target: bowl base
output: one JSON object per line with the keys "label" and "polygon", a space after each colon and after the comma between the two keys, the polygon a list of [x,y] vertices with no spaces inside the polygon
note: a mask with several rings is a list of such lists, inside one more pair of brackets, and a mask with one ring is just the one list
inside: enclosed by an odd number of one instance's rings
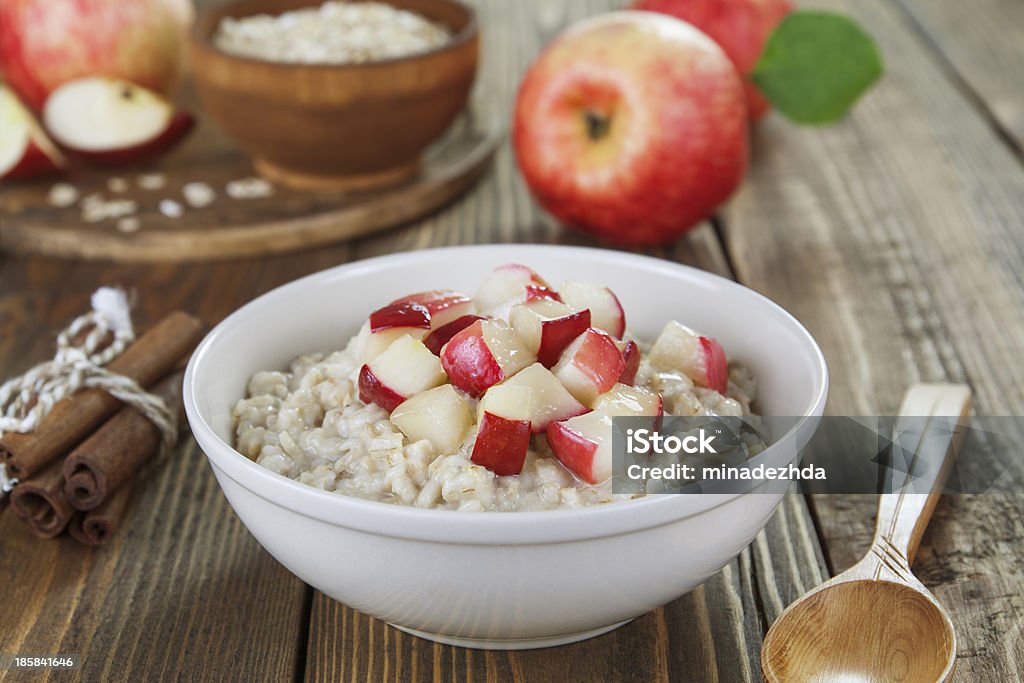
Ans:
{"label": "bowl base", "polygon": [[487,639],[465,638],[430,633],[389,623],[393,627],[411,635],[442,644],[474,649],[497,650],[517,650],[534,649],[558,646],[574,643],[605,634],[634,620],[627,620],[595,629],[568,634],[536,638],[514,639]]}
{"label": "bowl base", "polygon": [[404,165],[372,173],[345,175],[318,175],[284,168],[263,159],[253,159],[253,163],[257,171],[268,180],[274,183],[300,190],[329,190],[352,191],[374,189],[397,184],[414,175],[421,168],[419,159]]}

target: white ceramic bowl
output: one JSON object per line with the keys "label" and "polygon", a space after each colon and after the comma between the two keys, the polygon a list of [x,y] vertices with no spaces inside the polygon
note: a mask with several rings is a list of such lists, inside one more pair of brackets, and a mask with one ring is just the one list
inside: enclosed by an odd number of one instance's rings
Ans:
{"label": "white ceramic bowl", "polygon": [[232,449],[232,409],[255,371],[283,367],[299,353],[342,348],[373,308],[410,292],[444,287],[472,291],[493,266],[509,262],[527,263],[556,285],[568,279],[608,284],[622,300],[632,332],[651,340],[668,319],[677,319],[719,339],[729,355],[749,365],[760,380],[759,408],[765,415],[808,416],[761,455],[774,465],[791,462],[813,433],[827,397],[827,370],[822,353],[808,332],[784,310],[758,294],[724,278],[668,262],[614,251],[548,246],[477,246],[419,251],[357,262],[311,275],[259,297],[227,318],[206,337],[187,366],[184,394],[188,420],[230,504],[256,539],[296,576],[335,599],[414,634],[445,643],[484,648],[531,648],[572,642],[608,631],[695,588],[735,557],[764,526],[781,499],[781,493],[666,495],[585,509],[506,513],[468,513],[420,509],[364,500],[314,489],[266,470]]}

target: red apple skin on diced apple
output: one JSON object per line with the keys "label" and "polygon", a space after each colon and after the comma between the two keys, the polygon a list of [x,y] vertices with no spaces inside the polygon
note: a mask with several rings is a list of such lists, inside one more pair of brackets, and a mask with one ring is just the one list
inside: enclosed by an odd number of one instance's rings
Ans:
{"label": "red apple skin on diced apple", "polygon": [[412,294],[393,301],[391,304],[416,303],[422,305],[429,311],[431,328],[437,329],[459,318],[473,313],[473,304],[471,299],[464,294],[451,290],[435,290]]}
{"label": "red apple skin on diced apple", "polygon": [[601,445],[573,429],[564,422],[553,422],[548,425],[547,432],[547,439],[559,462],[580,479],[595,486],[603,481],[595,470],[595,463]]}
{"label": "red apple skin on diced apple", "polygon": [[638,346],[634,340],[627,340],[619,344],[622,352],[624,363],[623,370],[617,382],[632,386],[635,382],[636,377],[640,364],[640,351]]}
{"label": "red apple skin on diced apple", "polygon": [[504,373],[488,347],[483,336],[482,321],[476,321],[452,337],[442,350],[441,355],[442,366],[453,384],[458,388],[477,399],[490,387],[504,379]]}
{"label": "red apple skin on diced apple", "polygon": [[430,312],[424,305],[414,302],[402,302],[388,305],[371,313],[369,319],[371,332],[375,333],[384,330],[399,327],[404,327],[422,329],[430,329]]}
{"label": "red apple skin on diced apple", "polygon": [[721,394],[726,395],[728,388],[728,367],[726,354],[722,346],[716,340],[701,335],[700,343],[704,353],[704,363],[707,380],[707,386]]}
{"label": "red apple skin on diced apple", "polygon": [[526,286],[524,300],[527,302],[543,299],[548,299],[559,302],[563,302],[561,296],[555,291],[546,286],[531,284]]}
{"label": "red apple skin on diced apple", "polygon": [[517,475],[521,473],[529,447],[531,429],[530,420],[511,420],[484,411],[479,427],[471,458],[473,462],[486,468],[500,476]]}
{"label": "red apple skin on diced apple", "polygon": [[385,385],[376,377],[368,365],[363,365],[358,378],[359,396],[360,400],[367,404],[375,404],[390,412],[403,402],[406,398]]}
{"label": "red apple skin on diced apple", "polygon": [[592,328],[586,331],[564,350],[561,358],[553,370],[556,376],[577,399],[589,406],[597,396],[611,389],[618,381],[625,367],[623,356],[614,339],[602,331]]}
{"label": "red apple skin on diced apple", "polygon": [[549,284],[534,271],[525,265],[512,263],[498,266],[487,276],[474,296],[474,302],[478,309],[478,313],[492,315],[500,309],[519,303],[540,298],[557,298],[557,294],[551,288]]}
{"label": "red apple skin on diced apple", "polygon": [[565,348],[590,327],[590,314],[589,310],[574,312],[563,318],[542,322],[542,330],[541,343],[537,353],[538,361],[546,367],[550,368],[556,364]]}
{"label": "red apple skin on diced apple", "polygon": [[440,356],[443,348],[456,334],[477,321],[485,320],[485,317],[474,315],[466,315],[458,318],[433,330],[425,339],[424,343],[435,355]]}

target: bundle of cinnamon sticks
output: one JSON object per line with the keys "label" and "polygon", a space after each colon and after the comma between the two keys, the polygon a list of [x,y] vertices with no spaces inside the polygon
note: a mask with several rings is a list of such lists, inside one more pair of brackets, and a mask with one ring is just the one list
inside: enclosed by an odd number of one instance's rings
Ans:
{"label": "bundle of cinnamon sticks", "polygon": [[[161,441],[160,429],[141,413],[100,389],[86,388],[58,402],[32,433],[9,433],[0,438],[0,461],[19,482],[9,496],[12,509],[38,537],[51,538],[67,530],[75,538],[86,545],[102,545],[113,535],[127,510],[136,474],[158,453]],[[172,312],[137,339],[105,367],[110,371],[131,378],[150,392],[163,398],[176,416],[179,427],[184,424],[182,401],[182,367],[201,337],[202,325],[197,318],[182,312]]]}

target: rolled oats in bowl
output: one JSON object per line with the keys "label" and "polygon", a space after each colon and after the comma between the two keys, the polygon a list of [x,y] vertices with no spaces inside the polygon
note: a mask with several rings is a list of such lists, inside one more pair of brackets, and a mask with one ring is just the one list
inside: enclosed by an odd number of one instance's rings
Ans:
{"label": "rolled oats in bowl", "polygon": [[286,370],[259,371],[249,379],[247,396],[234,407],[235,449],[276,473],[326,491],[399,505],[465,511],[517,511],[585,507],[631,499],[632,495],[614,493],[611,488],[611,418],[619,416],[751,416],[757,381],[745,367],[728,361],[719,343],[671,320],[652,345],[630,338],[620,302],[608,288],[569,282],[556,291],[529,268],[512,263],[495,269],[472,298],[446,289],[409,295],[373,312],[358,334],[342,350],[298,356]]}
{"label": "rolled oats in bowl", "polygon": [[446,27],[410,11],[400,10],[381,2],[350,2],[331,0],[319,6],[286,12],[275,16],[263,14],[239,18],[226,17],[222,20],[214,37],[214,45],[227,53],[276,62],[314,64],[357,64],[411,56],[439,48],[451,40],[451,33]]}

